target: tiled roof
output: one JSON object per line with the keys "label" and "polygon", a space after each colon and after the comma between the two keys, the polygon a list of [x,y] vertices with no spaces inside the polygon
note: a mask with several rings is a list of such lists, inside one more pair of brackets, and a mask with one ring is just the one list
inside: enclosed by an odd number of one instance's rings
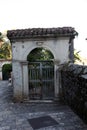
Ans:
{"label": "tiled roof", "polygon": [[66,36],[74,36],[78,34],[75,30],[74,28],[70,27],[60,27],[56,28],[32,28],[26,29],[12,30],[7,31],[7,37],[11,40],[22,39],[37,38],[53,37]]}

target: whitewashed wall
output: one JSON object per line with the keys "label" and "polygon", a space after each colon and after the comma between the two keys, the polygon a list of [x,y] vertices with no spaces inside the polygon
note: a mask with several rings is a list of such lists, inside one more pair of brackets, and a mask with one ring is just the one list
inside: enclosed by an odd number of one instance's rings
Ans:
{"label": "whitewashed wall", "polygon": [[55,58],[56,59],[60,60],[61,64],[62,63],[69,60],[68,55],[69,57],[69,50],[68,52],[69,46],[69,38],[60,38],[58,39],[54,39],[42,40],[38,40],[32,41],[32,40],[24,42],[17,42],[12,44],[13,56],[13,60],[25,60],[27,59],[27,55],[35,48],[40,47],[44,47],[51,51],[53,54]]}

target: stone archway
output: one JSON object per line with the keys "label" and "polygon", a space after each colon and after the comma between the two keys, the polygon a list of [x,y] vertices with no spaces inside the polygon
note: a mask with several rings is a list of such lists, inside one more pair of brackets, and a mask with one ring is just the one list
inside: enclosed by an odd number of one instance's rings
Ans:
{"label": "stone archway", "polygon": [[[57,71],[58,69],[59,60],[55,59],[57,58],[57,56],[56,52],[50,43],[51,46],[42,44],[40,45],[37,44],[37,42],[33,45],[32,43],[32,47],[28,47],[30,48],[26,50],[26,54],[24,51],[24,56],[23,54],[24,59],[28,59],[26,58],[27,56],[27,54],[29,54],[36,48],[45,48],[51,52],[54,58],[53,60],[52,58],[52,61],[54,65],[54,91],[53,89],[54,93],[53,91],[54,95],[54,98],[57,98],[58,97],[59,89],[59,80]],[[28,78],[29,80],[28,69],[28,64],[27,60],[25,61],[21,62],[22,67],[22,71],[23,77],[22,76],[23,80],[22,78],[23,82],[23,98],[26,98],[24,99],[29,98],[29,85]],[[40,40],[39,42],[41,42]]]}
{"label": "stone archway", "polygon": [[[29,52],[31,52],[36,48],[45,48],[50,51],[53,55],[54,59],[53,58],[54,66],[54,98],[57,98],[58,96],[59,90],[59,86],[58,88],[59,84],[58,74],[56,73],[58,69],[59,59],[58,60],[57,56],[58,58],[57,53],[53,47],[53,42],[51,43],[50,41],[50,45],[48,44],[44,44],[45,40],[44,42],[40,41],[36,42],[38,41],[34,41],[34,44],[30,43],[32,44],[27,44],[29,47],[26,48],[26,52],[25,50],[23,54],[22,55],[22,59],[23,57],[24,61],[21,61],[22,69],[22,75],[23,89],[22,88],[23,92],[22,95],[23,93],[23,98],[29,98],[29,85],[28,78],[29,80],[28,69],[27,55],[31,53]],[[26,47],[26,45],[23,41],[22,46],[25,45]]]}

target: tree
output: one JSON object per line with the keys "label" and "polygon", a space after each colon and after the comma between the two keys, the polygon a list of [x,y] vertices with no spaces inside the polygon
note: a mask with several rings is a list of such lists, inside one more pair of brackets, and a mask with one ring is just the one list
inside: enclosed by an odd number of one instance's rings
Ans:
{"label": "tree", "polygon": [[3,43],[0,48],[0,58],[3,59],[1,58],[6,59],[11,59],[12,58],[11,45],[9,41],[9,39],[8,41],[6,36],[7,35],[5,35],[1,33],[0,34],[0,41],[4,42]]}
{"label": "tree", "polygon": [[27,59],[29,61],[35,61],[42,60],[40,61],[47,60],[54,59],[53,54],[48,50],[44,48],[37,48],[32,51],[31,52],[28,56]]}

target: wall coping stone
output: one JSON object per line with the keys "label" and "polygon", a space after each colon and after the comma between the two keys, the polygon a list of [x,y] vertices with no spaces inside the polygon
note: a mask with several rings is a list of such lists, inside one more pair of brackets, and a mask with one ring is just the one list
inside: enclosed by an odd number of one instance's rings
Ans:
{"label": "wall coping stone", "polygon": [[63,64],[60,68],[59,70],[62,71],[67,71],[76,75],[85,79],[87,79],[87,66],[79,65],[71,63],[66,63],[68,64]]}

